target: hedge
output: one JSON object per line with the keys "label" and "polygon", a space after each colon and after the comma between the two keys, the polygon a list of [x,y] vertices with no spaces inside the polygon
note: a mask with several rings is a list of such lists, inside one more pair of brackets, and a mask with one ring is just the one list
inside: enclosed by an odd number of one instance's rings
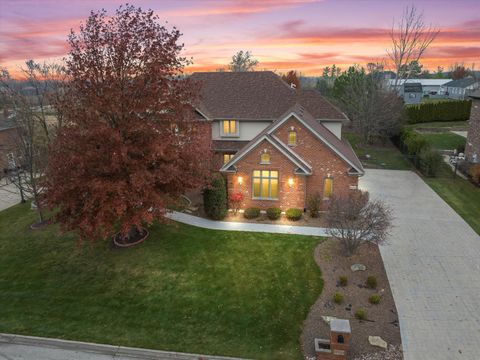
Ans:
{"label": "hedge", "polygon": [[222,175],[217,175],[212,178],[211,185],[203,190],[204,209],[207,216],[215,220],[221,220],[226,216],[227,212],[227,196],[225,180]]}
{"label": "hedge", "polygon": [[430,102],[408,105],[406,107],[407,122],[411,124],[438,121],[462,121],[470,119],[470,115],[472,100],[456,100],[454,101],[448,101]]}

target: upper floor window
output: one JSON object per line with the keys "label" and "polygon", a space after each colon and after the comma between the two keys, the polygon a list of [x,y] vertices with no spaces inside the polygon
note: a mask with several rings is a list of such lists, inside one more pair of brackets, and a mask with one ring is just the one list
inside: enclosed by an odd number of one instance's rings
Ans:
{"label": "upper floor window", "polygon": [[235,155],[233,154],[223,154],[223,163],[225,164],[230,161],[230,159]]}
{"label": "upper floor window", "polygon": [[297,135],[296,131],[292,130],[290,130],[288,134],[288,145],[291,146],[295,146],[297,143]]}
{"label": "upper floor window", "polygon": [[222,123],[222,136],[238,136],[238,124],[236,120],[223,120]]}
{"label": "upper floor window", "polygon": [[270,164],[270,155],[267,150],[266,148],[263,153],[261,155],[261,159],[260,163],[263,164]]}

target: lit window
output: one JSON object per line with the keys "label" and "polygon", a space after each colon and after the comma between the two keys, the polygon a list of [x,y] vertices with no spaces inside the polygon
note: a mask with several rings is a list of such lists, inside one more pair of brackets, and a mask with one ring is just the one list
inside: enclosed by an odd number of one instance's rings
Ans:
{"label": "lit window", "polygon": [[233,154],[223,154],[223,160],[224,164],[225,164],[230,161],[230,159],[235,155]]}
{"label": "lit window", "polygon": [[324,183],[324,189],[323,194],[324,198],[329,198],[332,196],[333,192],[333,178],[325,178]]}
{"label": "lit window", "polygon": [[237,135],[237,122],[234,120],[225,120],[224,119],[222,128],[223,134],[223,135],[228,136],[233,136]]}
{"label": "lit window", "polygon": [[295,146],[297,142],[297,133],[294,131],[290,131],[288,135],[288,145],[291,146]]}
{"label": "lit window", "polygon": [[255,170],[253,173],[253,197],[261,199],[278,199],[278,171],[262,170]]}
{"label": "lit window", "polygon": [[270,164],[270,155],[265,149],[261,156],[261,162],[259,163],[264,164]]}

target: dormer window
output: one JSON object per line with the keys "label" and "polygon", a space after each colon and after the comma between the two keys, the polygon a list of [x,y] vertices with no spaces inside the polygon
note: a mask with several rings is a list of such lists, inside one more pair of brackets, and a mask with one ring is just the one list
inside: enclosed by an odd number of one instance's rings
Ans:
{"label": "dormer window", "polygon": [[263,164],[270,164],[270,155],[267,150],[268,149],[264,149],[263,153],[261,155],[261,159],[260,163]]}
{"label": "dormer window", "polygon": [[296,146],[297,144],[297,134],[294,128],[292,126],[288,134],[288,145],[291,146]]}
{"label": "dormer window", "polygon": [[224,120],[223,119],[221,128],[222,132],[222,136],[227,136],[233,137],[238,136],[238,124],[236,120]]}

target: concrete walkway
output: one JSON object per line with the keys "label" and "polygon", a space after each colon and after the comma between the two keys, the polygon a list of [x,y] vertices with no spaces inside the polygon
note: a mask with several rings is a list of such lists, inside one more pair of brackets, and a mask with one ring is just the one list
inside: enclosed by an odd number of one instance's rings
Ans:
{"label": "concrete walkway", "polygon": [[5,185],[4,183],[0,183],[0,211],[1,211],[15,205],[20,203],[21,199],[20,194],[17,187],[12,184]]}
{"label": "concrete walkway", "polygon": [[303,226],[294,226],[286,225],[246,223],[240,222],[214,221],[183,213],[173,211],[167,214],[167,217],[173,220],[183,223],[203,228],[216,230],[239,231],[258,232],[275,233],[292,234],[316,236],[328,236],[326,228]]}
{"label": "concrete walkway", "polygon": [[369,191],[372,198],[383,199],[392,206],[394,213],[394,228],[387,244],[380,247],[382,256],[398,310],[405,360],[429,360],[480,359],[480,236],[419,177],[415,173],[407,171],[369,170],[360,182],[360,188]]}
{"label": "concrete walkway", "polygon": [[457,135],[461,136],[465,138],[467,138],[467,133],[469,132],[465,131],[450,131],[453,133]]}
{"label": "concrete walkway", "polygon": [[13,360],[123,360],[147,359],[164,360],[243,360],[238,358],[192,354],[163,351],[98,344],[63,340],[7,334],[0,334],[0,359]]}

